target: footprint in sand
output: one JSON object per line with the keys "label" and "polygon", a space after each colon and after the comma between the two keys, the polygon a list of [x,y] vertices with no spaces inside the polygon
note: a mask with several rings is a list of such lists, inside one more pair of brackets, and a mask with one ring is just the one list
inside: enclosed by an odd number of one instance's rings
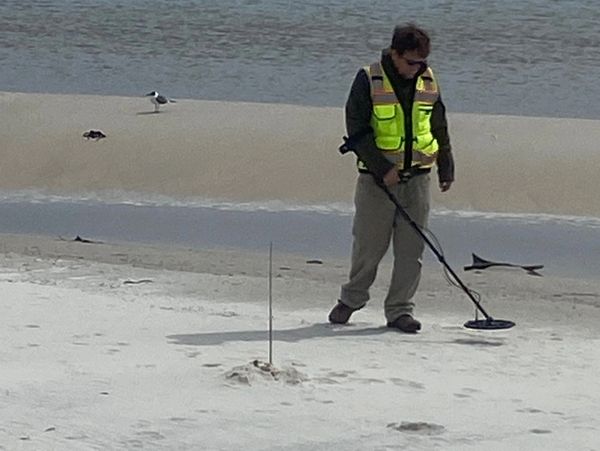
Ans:
{"label": "footprint in sand", "polygon": [[201,409],[196,409],[195,412],[203,414],[215,414],[219,412],[217,410]]}
{"label": "footprint in sand", "polygon": [[156,368],[156,364],[136,364],[136,368],[144,368],[149,369]]}
{"label": "footprint in sand", "polygon": [[141,432],[136,432],[135,435],[151,440],[161,440],[165,439],[165,436],[156,431],[139,431]]}
{"label": "footprint in sand", "polygon": [[169,421],[176,423],[193,422],[195,422],[195,420],[191,418],[181,417],[172,417],[168,419],[170,420]]}
{"label": "footprint in sand", "polygon": [[389,428],[398,431],[408,433],[418,434],[423,435],[437,435],[442,434],[446,430],[444,426],[432,423],[422,422],[406,422],[404,421],[399,424],[397,423],[391,423],[386,426]]}
{"label": "footprint in sand", "polygon": [[306,367],[307,365],[303,363],[299,362],[293,362],[295,361],[291,362],[291,365],[295,367]]}
{"label": "footprint in sand", "polygon": [[325,377],[314,377],[312,380],[317,383],[318,383],[329,385],[333,385],[341,383],[334,379]]}
{"label": "footprint in sand", "polygon": [[525,408],[521,409],[518,409],[517,412],[524,413],[543,413],[543,411],[539,409],[533,408]]}
{"label": "footprint in sand", "polygon": [[334,401],[329,399],[318,399],[314,397],[306,397],[302,400],[309,402],[315,402],[323,404],[334,404]]}
{"label": "footprint in sand", "polygon": [[421,383],[415,381],[398,378],[390,378],[389,380],[395,385],[403,387],[411,388],[412,389],[423,390],[425,389],[425,385]]}
{"label": "footprint in sand", "polygon": [[474,394],[482,392],[480,390],[467,387],[461,389],[461,393],[454,393],[454,396],[458,398],[464,399],[465,398],[471,398],[473,394]]}
{"label": "footprint in sand", "polygon": [[344,378],[348,377],[348,376],[356,373],[356,371],[352,370],[348,370],[346,371],[330,371],[327,375],[327,377],[334,378]]}
{"label": "footprint in sand", "polygon": [[466,387],[462,389],[463,392],[472,393],[481,393],[481,390],[476,389],[468,387]]}
{"label": "footprint in sand", "polygon": [[142,441],[134,439],[132,439],[124,442],[120,442],[127,448],[125,449],[133,448],[140,449],[144,447],[144,445]]}
{"label": "footprint in sand", "polygon": [[372,363],[370,363],[366,365],[366,369],[369,369],[378,370],[382,368],[382,365],[376,362]]}
{"label": "footprint in sand", "polygon": [[211,315],[224,317],[226,318],[230,318],[239,316],[239,314],[233,311],[222,311],[224,312],[220,312],[212,313]]}
{"label": "footprint in sand", "polygon": [[530,432],[534,434],[549,434],[553,432],[550,430],[540,429],[535,428],[530,430]]}
{"label": "footprint in sand", "polygon": [[386,382],[385,380],[373,378],[350,378],[350,380],[365,384],[385,384]]}
{"label": "footprint in sand", "polygon": [[135,428],[145,429],[151,425],[151,422],[150,422],[146,420],[138,420],[138,422],[132,426]]}
{"label": "footprint in sand", "polygon": [[68,440],[79,441],[86,440],[90,437],[84,434],[77,434],[75,435],[65,436],[65,439]]}

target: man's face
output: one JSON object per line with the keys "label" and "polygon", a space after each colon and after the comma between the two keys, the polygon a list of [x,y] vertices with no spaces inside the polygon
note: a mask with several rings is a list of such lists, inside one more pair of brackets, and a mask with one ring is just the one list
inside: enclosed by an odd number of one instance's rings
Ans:
{"label": "man's face", "polygon": [[396,50],[391,49],[391,55],[394,65],[401,76],[407,79],[412,79],[420,73],[427,67],[427,63],[426,59],[421,57],[415,50],[407,51],[400,55]]}

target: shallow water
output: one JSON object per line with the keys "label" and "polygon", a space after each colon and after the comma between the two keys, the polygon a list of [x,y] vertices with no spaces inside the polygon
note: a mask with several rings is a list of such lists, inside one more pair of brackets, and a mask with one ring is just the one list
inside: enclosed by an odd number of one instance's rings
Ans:
{"label": "shallow water", "polygon": [[471,0],[425,0],[416,9],[414,2],[393,0],[330,0],[325,2],[280,0],[226,0],[219,2],[192,0],[3,0],[0,4],[0,90],[12,91],[108,94],[135,96],[157,89],[172,97],[342,106],[356,69],[379,57],[380,49],[388,45],[394,25],[413,20],[432,32],[433,50],[430,60],[440,76],[444,97],[450,111],[600,118],[600,85],[593,82],[600,77],[600,20],[594,0],[550,2],[538,0],[493,0],[482,2]]}
{"label": "shallow water", "polygon": [[[60,201],[51,202],[9,201],[0,201],[0,233],[37,234],[71,239],[78,235],[86,239],[181,246],[200,249],[229,248],[268,252],[269,242],[273,242],[275,252],[289,252],[320,259],[350,257],[352,215],[344,212],[319,212],[304,210],[275,211],[228,208],[110,204],[94,202]],[[458,270],[471,263],[471,252],[489,260],[523,264],[544,264],[543,274],[587,278],[600,276],[600,219],[548,217],[529,215],[499,215],[453,212],[433,212],[429,229],[437,236],[449,263]],[[433,264],[437,260],[428,249],[425,261]]]}

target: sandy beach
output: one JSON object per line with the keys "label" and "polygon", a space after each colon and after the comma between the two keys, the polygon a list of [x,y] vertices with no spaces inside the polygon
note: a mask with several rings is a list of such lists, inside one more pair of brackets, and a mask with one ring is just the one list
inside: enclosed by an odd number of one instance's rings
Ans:
{"label": "sandy beach", "polygon": [[[389,0],[370,8],[358,0],[297,2],[274,0],[233,1],[3,0],[0,4],[0,376],[0,451],[433,451],[600,451],[600,177],[600,107],[599,98],[600,48],[596,2],[442,1],[415,8]],[[515,328],[491,331],[468,329],[464,322],[481,317],[465,292],[449,282],[434,252],[426,248],[414,315],[423,325],[418,335],[386,328],[383,305],[394,261],[390,251],[383,259],[367,305],[345,325],[331,325],[327,318],[349,273],[357,169],[354,155],[337,152],[345,132],[343,105],[358,69],[379,58],[396,26],[411,21],[431,34],[431,51],[427,56],[446,106],[456,172],[451,191],[441,194],[432,173],[432,202],[426,234],[493,318],[515,321]],[[174,100],[156,112],[146,93],[154,90]],[[477,256],[506,265],[482,270],[467,270]],[[538,272],[528,272],[518,265],[535,265]]]}
{"label": "sandy beach", "polygon": [[[344,132],[343,108],[325,108],[272,104],[219,102],[179,99],[156,114],[147,98],[74,95],[28,94],[0,92],[0,139],[3,159],[0,168],[0,190],[38,190],[67,195],[103,191],[211,199],[233,202],[262,202],[276,200],[292,204],[309,204],[351,203],[356,171],[353,156],[340,157],[337,150]],[[547,213],[563,215],[600,216],[600,205],[595,198],[600,186],[596,171],[598,160],[597,143],[600,139],[600,122],[592,120],[458,114],[449,114],[449,121],[457,168],[457,180],[450,193],[443,195],[434,190],[435,208],[520,213]],[[108,136],[97,142],[83,138],[81,134],[90,130],[101,130]]]}
{"label": "sandy beach", "polygon": [[268,360],[267,322],[268,254],[131,246],[120,243],[85,244],[44,237],[4,235],[0,238],[0,334],[4,345],[0,357],[0,450],[162,449],[251,450],[436,450],[598,450],[600,388],[596,377],[600,362],[597,322],[600,294],[599,282],[547,277],[532,277],[519,270],[494,270],[461,274],[467,283],[482,294],[484,304],[495,317],[515,320],[518,326],[508,331],[476,332],[461,327],[474,313],[463,293],[447,284],[437,266],[427,266],[417,299],[417,313],[425,328],[414,337],[385,329],[381,304],[390,267],[386,262],[373,290],[373,301],[346,326],[329,326],[325,317],[347,272],[346,260],[323,260],[321,264],[309,264],[304,256],[275,253],[273,262],[274,338],[274,372],[264,372],[251,362]]}
{"label": "sandy beach", "polygon": [[[276,250],[273,261],[274,341],[273,366],[268,366],[268,253],[254,250],[185,245],[160,246],[85,235],[98,243],[72,242],[73,236],[38,236],[21,232],[0,235],[0,430],[0,450],[337,450],[600,450],[599,332],[600,286],[597,277],[568,278],[557,269],[578,257],[560,259],[539,278],[514,268],[458,273],[469,286],[481,294],[484,307],[496,318],[516,321],[514,329],[490,332],[472,331],[462,325],[474,317],[474,308],[463,292],[447,283],[438,264],[426,259],[415,315],[424,323],[419,335],[403,335],[385,328],[382,304],[391,268],[389,259],[384,260],[368,307],[356,313],[348,326],[332,326],[325,321],[347,276],[348,260],[330,251],[318,255]],[[353,157],[340,157],[336,150],[344,131],[342,109],[177,99],[156,115],[147,99],[103,96],[5,93],[0,93],[0,189],[2,196],[49,194],[125,202],[134,198],[199,199],[232,203],[322,206],[351,203],[355,176]],[[449,116],[458,170],[456,184],[447,195],[433,195],[437,210],[599,216],[596,142],[600,139],[599,121],[453,114]],[[525,249],[534,242],[541,261],[574,252],[543,240],[590,247],[580,263],[594,268],[594,226],[569,229],[582,238],[567,241],[551,238],[562,231],[532,222],[530,235],[512,236],[510,221],[492,229],[493,236],[472,233],[472,242],[483,248],[485,241],[500,240]],[[225,234],[228,220],[250,224],[249,215],[218,216]],[[86,209],[89,221],[123,210]],[[469,253],[458,232],[449,254]],[[87,130],[101,130],[108,136],[98,141],[82,138]],[[145,209],[128,224],[134,230],[148,221]],[[185,211],[186,233],[191,234],[197,217]],[[268,216],[251,219],[254,229],[268,228]],[[67,205],[55,210],[64,216],[82,214]],[[436,223],[461,227],[441,215]],[[36,217],[32,208],[18,221]],[[7,213],[22,205],[8,201]]]}

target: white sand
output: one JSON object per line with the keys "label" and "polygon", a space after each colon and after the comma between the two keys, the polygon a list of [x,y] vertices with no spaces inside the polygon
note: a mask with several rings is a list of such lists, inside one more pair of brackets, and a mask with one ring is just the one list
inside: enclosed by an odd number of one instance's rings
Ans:
{"label": "white sand", "polygon": [[[495,317],[517,320],[517,327],[509,331],[475,332],[460,327],[474,312],[461,291],[447,286],[437,267],[426,268],[418,299],[417,313],[425,328],[415,337],[383,329],[382,299],[390,267],[383,267],[373,290],[373,303],[354,316],[352,325],[333,327],[324,322],[347,272],[346,261],[324,261],[322,265],[308,265],[303,257],[274,254],[275,339],[273,364],[280,372],[278,381],[248,363],[256,359],[267,360],[267,255],[222,251],[198,251],[104,244],[90,245],[34,237],[2,235],[0,243],[0,450],[176,449],[181,450],[396,450],[600,450],[600,386],[597,376],[600,365],[598,319],[600,303],[600,282],[532,277],[519,270],[464,273],[464,280],[483,295],[484,304]],[[232,372],[242,376],[226,378]]]}
{"label": "white sand", "polygon": [[[0,93],[0,144],[2,151],[0,170],[0,190],[44,189],[54,193],[77,194],[90,191],[117,190],[182,197],[209,198],[236,202],[278,200],[294,203],[319,204],[334,202],[351,203],[355,177],[354,157],[340,157],[337,150],[344,132],[342,108],[316,108],[299,106],[182,100],[166,106],[160,114],[146,114],[153,109],[147,98],[128,98],[101,96]],[[598,165],[599,161],[600,122],[591,120],[532,118],[462,114],[449,114],[450,128],[457,166],[457,181],[451,192],[443,195],[435,193],[435,205],[452,209],[509,212],[549,213],[567,215],[600,216]],[[86,141],[81,134],[90,129],[103,131],[108,137],[98,142]]]}

